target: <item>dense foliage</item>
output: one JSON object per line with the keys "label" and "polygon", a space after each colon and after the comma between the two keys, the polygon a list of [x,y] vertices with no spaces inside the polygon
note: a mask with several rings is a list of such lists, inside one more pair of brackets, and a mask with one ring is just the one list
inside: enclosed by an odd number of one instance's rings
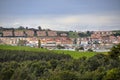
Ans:
{"label": "dense foliage", "polygon": [[[0,80],[119,80],[120,78],[120,59],[120,55],[118,55],[114,57],[113,55],[120,54],[120,47],[118,44],[115,48],[114,46],[109,53],[110,54],[104,55],[106,54],[97,54],[94,56],[89,58],[83,57],[78,59],[74,59],[70,56],[66,54],[57,54],[54,52],[34,52],[26,51],[10,50],[6,50],[0,49]],[[116,50],[117,48],[117,52]]]}
{"label": "dense foliage", "polygon": [[120,30],[113,31],[114,34],[112,35],[116,36],[120,36]]}
{"label": "dense foliage", "polygon": [[87,33],[81,32],[82,33],[78,33],[79,37],[87,37],[92,36],[90,35],[94,33],[90,31],[85,32]]}

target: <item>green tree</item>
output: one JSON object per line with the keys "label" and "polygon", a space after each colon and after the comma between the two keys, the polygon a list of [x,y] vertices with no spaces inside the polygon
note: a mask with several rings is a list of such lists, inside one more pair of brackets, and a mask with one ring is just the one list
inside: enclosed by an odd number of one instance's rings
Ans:
{"label": "green tree", "polygon": [[120,69],[116,68],[114,68],[108,71],[107,72],[106,77],[105,75],[103,80],[119,80],[120,78]]}
{"label": "green tree", "polygon": [[75,48],[76,51],[83,50],[84,50],[84,47],[79,47]]}
{"label": "green tree", "polygon": [[60,76],[60,80],[79,80],[77,75],[73,72],[67,71],[63,71],[58,75]]}
{"label": "green tree", "polygon": [[110,57],[114,59],[119,59],[120,57],[119,58],[120,54],[120,42],[119,44],[112,47],[110,52],[109,53]]}
{"label": "green tree", "polygon": [[57,45],[57,48],[60,49],[64,49],[66,47],[59,45]]}
{"label": "green tree", "polygon": [[18,45],[19,46],[26,46],[26,42],[28,41],[25,40],[19,40]]}
{"label": "green tree", "polygon": [[10,68],[6,69],[8,70],[4,69],[2,70],[0,74],[0,78],[2,78],[0,80],[10,80],[10,79],[12,76],[14,72],[14,70]]}
{"label": "green tree", "polygon": [[80,80],[77,74],[77,73],[66,70],[65,71],[61,70],[63,71],[53,72],[52,74],[48,80]]}
{"label": "green tree", "polygon": [[[25,68],[24,67],[16,69],[12,77],[11,76],[11,80],[36,80],[36,79],[35,75],[31,74],[28,68]],[[9,78],[9,80],[10,80],[10,79]]]}
{"label": "green tree", "polygon": [[89,52],[93,52],[93,51],[90,47],[88,50]]}
{"label": "green tree", "polygon": [[41,40],[38,40],[38,48],[41,48]]}
{"label": "green tree", "polygon": [[51,60],[50,62],[52,70],[54,70],[57,66],[58,65],[57,60]]}
{"label": "green tree", "polygon": [[41,26],[38,26],[38,30],[42,31],[40,30],[42,30]]}
{"label": "green tree", "polygon": [[25,28],[22,26],[20,26],[16,29],[20,30],[24,30]]}

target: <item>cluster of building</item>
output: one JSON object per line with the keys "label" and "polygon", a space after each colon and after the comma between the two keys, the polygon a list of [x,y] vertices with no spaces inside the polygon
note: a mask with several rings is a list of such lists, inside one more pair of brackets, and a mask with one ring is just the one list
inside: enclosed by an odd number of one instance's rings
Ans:
{"label": "cluster of building", "polygon": [[90,37],[78,38],[77,40],[77,44],[84,47],[84,49],[88,50],[89,49],[90,49],[97,51],[101,51],[99,50],[103,51],[101,50],[105,51],[109,51],[111,47],[115,45],[115,44],[119,44],[120,42],[120,36],[116,36],[112,35],[115,34],[111,31],[94,31],[93,34],[92,33]]}
{"label": "cluster of building", "polygon": [[59,36],[64,37],[68,35],[66,33],[62,33],[58,35],[56,31],[46,31],[32,30],[5,30],[0,33],[0,37],[35,37],[33,36],[40,37],[46,37],[46,36],[50,37],[54,37]]}
{"label": "cluster of building", "polygon": [[83,37],[73,38],[68,37],[68,34],[63,32],[59,34],[58,35],[57,31],[44,31],[36,30],[38,31],[30,30],[4,30],[6,31],[2,31],[0,39],[0,44],[19,45],[18,44],[20,40],[22,40],[26,42],[24,43],[26,46],[37,47],[39,43],[40,40],[41,47],[51,49],[56,49],[58,44],[59,45],[64,46],[65,49],[68,49],[75,50],[76,47],[83,47],[85,51],[86,50],[90,49],[95,50],[110,50],[111,47],[115,44],[116,44],[120,43],[120,36],[115,36],[111,35],[114,33],[111,31],[93,31],[93,35],[92,33],[91,36],[87,37]]}
{"label": "cluster of building", "polygon": [[59,45],[69,47],[73,44],[73,42],[70,38],[66,37],[51,37],[53,38],[49,37],[41,37],[43,38],[37,37],[1,37],[0,40],[0,44],[16,45],[18,45],[20,40],[22,40],[26,42],[24,43],[26,46],[37,47],[40,40],[41,47],[47,48],[50,49],[55,49],[57,45]]}
{"label": "cluster of building", "polygon": [[0,44],[16,45],[18,45],[22,39],[22,41],[25,41],[25,43],[24,43],[26,46],[37,47],[39,42],[38,42],[40,39],[41,47],[42,47],[50,49],[55,49],[57,45],[67,46],[68,45],[73,44],[71,39],[69,37],[68,39],[68,34],[64,32],[58,34],[57,31],[47,30],[3,30],[2,32],[1,30],[0,40]]}

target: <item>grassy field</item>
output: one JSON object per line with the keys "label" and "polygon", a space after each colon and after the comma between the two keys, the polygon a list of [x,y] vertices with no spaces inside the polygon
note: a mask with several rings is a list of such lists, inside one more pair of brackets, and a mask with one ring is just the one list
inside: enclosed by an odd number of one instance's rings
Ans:
{"label": "grassy field", "polygon": [[[84,56],[88,58],[94,56],[94,55],[99,53],[95,52],[82,52],[74,51],[60,50],[51,50],[36,48],[29,47],[19,46],[14,46],[4,45],[0,45],[0,49],[9,50],[17,50],[22,51],[20,50],[24,51],[28,51],[39,52],[48,52],[48,51],[52,52],[52,51],[59,54],[68,54],[75,59],[77,59]],[[105,54],[105,53],[104,52],[104,54]]]}
{"label": "grassy field", "polygon": [[88,58],[93,56],[98,53],[94,52],[83,52],[73,51],[61,50],[55,50],[55,52],[60,53],[69,54],[70,55],[75,59],[77,59],[84,56]]}
{"label": "grassy field", "polygon": [[48,50],[45,49],[36,48],[24,46],[16,46],[4,45],[0,45],[0,49],[9,50],[20,50],[27,51],[40,52],[44,52]]}

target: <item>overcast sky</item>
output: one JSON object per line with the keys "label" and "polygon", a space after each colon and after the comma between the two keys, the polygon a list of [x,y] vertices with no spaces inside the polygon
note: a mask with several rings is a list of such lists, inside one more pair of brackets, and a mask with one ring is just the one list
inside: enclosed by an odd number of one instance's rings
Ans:
{"label": "overcast sky", "polygon": [[75,30],[79,31],[94,30],[120,30],[120,0],[0,0],[0,26],[7,27],[17,27],[21,26],[28,27],[36,28],[39,26],[41,26],[43,28],[49,28],[53,30]]}

